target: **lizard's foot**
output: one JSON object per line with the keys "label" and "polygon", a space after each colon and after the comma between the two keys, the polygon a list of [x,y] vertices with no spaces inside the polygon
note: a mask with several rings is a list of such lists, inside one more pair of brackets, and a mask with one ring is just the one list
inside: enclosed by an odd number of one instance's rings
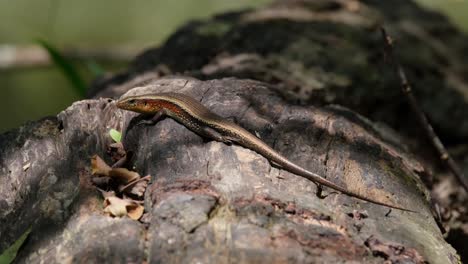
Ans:
{"label": "lizard's foot", "polygon": [[[141,125],[145,125],[152,126],[159,122],[160,120],[164,119],[166,115],[164,111],[162,110],[157,112],[154,115],[150,116],[143,116],[143,118],[147,118],[139,121],[136,125],[136,126]],[[148,117],[151,117],[149,120]]]}
{"label": "lizard's foot", "polygon": [[323,194],[323,186],[320,184],[316,184],[317,186],[316,196],[320,199],[323,199],[327,197],[328,195]]}

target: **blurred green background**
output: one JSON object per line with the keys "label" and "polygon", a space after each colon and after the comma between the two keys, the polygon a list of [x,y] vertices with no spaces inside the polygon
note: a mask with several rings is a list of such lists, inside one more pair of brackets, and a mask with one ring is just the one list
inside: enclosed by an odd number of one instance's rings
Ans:
{"label": "blurred green background", "polygon": [[[61,50],[72,47],[83,50],[115,50],[125,58],[116,61],[100,60],[98,64],[107,71],[117,71],[125,68],[129,58],[146,48],[160,44],[177,28],[189,20],[209,17],[217,13],[254,7],[266,4],[272,0],[167,0],[149,1],[137,0],[133,1],[123,0],[102,1],[82,0],[0,0],[0,56],[9,56],[1,52],[10,51],[12,47],[22,47],[26,45],[37,44],[37,39],[41,38]],[[34,120],[47,115],[53,115],[64,109],[80,97],[60,70],[52,65],[37,67],[0,67],[0,132],[16,127],[28,120]],[[417,0],[427,7],[442,11],[450,17],[452,21],[464,31],[468,32],[468,0]],[[81,75],[89,82],[98,69],[89,66],[95,62],[87,59],[75,62]]]}

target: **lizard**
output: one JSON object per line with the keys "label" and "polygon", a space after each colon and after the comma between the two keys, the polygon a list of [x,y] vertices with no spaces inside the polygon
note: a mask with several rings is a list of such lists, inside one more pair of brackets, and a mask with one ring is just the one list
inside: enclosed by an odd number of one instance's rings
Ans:
{"label": "lizard", "polygon": [[294,163],[272,148],[262,140],[245,129],[233,122],[218,115],[211,111],[198,101],[191,97],[182,93],[168,92],[163,93],[147,94],[136,96],[121,97],[116,104],[118,108],[144,114],[154,116],[150,122],[154,124],[165,117],[169,117],[183,125],[197,134],[204,137],[228,144],[234,143],[252,150],[263,156],[270,162],[289,172],[312,181],[318,185],[323,185],[350,196],[372,203],[404,211],[416,212],[412,210],[388,203],[377,201],[338,185],[329,180],[318,175]]}

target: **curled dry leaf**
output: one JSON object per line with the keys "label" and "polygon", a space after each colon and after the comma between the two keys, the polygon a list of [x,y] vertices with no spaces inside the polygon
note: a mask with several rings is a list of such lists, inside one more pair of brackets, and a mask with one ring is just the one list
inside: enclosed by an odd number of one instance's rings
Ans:
{"label": "curled dry leaf", "polygon": [[107,165],[107,163],[101,158],[97,155],[94,155],[91,159],[91,166],[92,174],[94,175],[105,176],[109,176],[109,173],[111,169],[111,167]]}
{"label": "curled dry leaf", "polygon": [[112,216],[118,217],[122,217],[126,215],[130,217],[130,218],[134,220],[138,220],[143,214],[144,210],[143,206],[135,202],[130,200],[126,200],[116,197],[111,197],[106,198],[104,202],[104,212],[108,213]]}
{"label": "curled dry leaf", "polygon": [[112,166],[112,168],[115,168],[124,167],[125,163],[127,163],[128,159],[127,155],[124,156],[120,159],[115,162]]}
{"label": "curled dry leaf", "polygon": [[143,214],[144,210],[144,206],[143,206],[139,204],[132,204],[131,206],[127,206],[128,215],[131,219],[136,220],[140,219]]}
{"label": "curled dry leaf", "polygon": [[109,176],[125,184],[129,183],[133,181],[141,178],[141,177],[137,172],[129,171],[128,169],[122,168],[114,168],[109,171]]}

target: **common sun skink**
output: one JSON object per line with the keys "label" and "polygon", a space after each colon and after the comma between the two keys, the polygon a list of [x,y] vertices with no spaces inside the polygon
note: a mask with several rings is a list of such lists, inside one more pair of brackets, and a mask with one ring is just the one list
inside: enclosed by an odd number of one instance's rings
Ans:
{"label": "common sun skink", "polygon": [[252,150],[258,153],[281,168],[319,184],[329,187],[347,195],[376,204],[405,211],[413,211],[402,207],[379,201],[366,197],[356,192],[351,191],[297,165],[276,151],[260,139],[235,123],[225,119],[209,110],[198,101],[189,96],[179,93],[159,93],[125,97],[117,101],[117,107],[123,109],[145,114],[149,114],[153,115],[153,121],[156,122],[163,117],[167,116],[177,121],[189,129],[201,136],[209,138],[229,144],[235,143]]}

